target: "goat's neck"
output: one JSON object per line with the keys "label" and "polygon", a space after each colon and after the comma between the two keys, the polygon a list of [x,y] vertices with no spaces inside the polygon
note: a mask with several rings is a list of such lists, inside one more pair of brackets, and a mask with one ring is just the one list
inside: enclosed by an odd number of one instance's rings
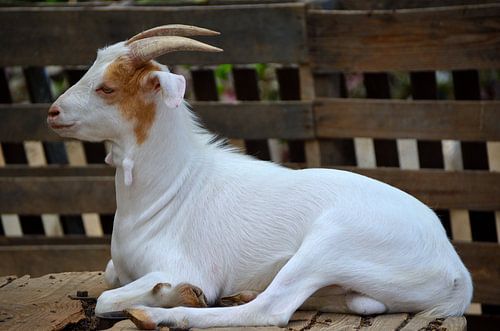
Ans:
{"label": "goat's neck", "polygon": [[[157,110],[154,122],[149,132],[148,138],[142,144],[138,144],[134,136],[123,137],[112,144],[112,162],[117,168],[116,178],[117,212],[121,217],[133,218],[137,221],[147,221],[158,210],[165,207],[175,196],[186,180],[198,168],[193,160],[200,158],[202,148],[196,140],[196,134],[193,129],[194,124],[190,118],[187,109],[171,109],[161,106]],[[183,103],[180,107],[186,107]]]}

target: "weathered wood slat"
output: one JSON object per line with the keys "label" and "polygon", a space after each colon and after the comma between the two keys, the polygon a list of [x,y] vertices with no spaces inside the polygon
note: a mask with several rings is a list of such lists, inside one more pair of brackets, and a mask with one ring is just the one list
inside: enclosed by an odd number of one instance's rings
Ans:
{"label": "weathered wood slat", "polygon": [[454,245],[458,253],[461,257],[472,275],[474,287],[474,297],[473,302],[478,302],[486,304],[492,304],[496,305],[500,304],[500,245],[496,243],[481,243],[477,242],[471,243],[467,243],[455,242]]}
{"label": "weathered wood slat", "polygon": [[35,245],[29,246],[25,245],[19,246],[0,246],[0,255],[2,259],[0,266],[0,275],[13,274],[21,275],[28,274],[35,276],[40,276],[46,274],[55,272],[78,271],[103,271],[110,258],[110,249],[109,245],[90,245]]}
{"label": "weathered wood slat", "polygon": [[370,322],[370,325],[362,329],[366,331],[385,330],[394,330],[401,326],[408,316],[408,314],[389,314],[387,315],[382,315],[374,317]]}
{"label": "weathered wood slat", "polygon": [[0,51],[0,66],[25,65],[71,65],[90,64],[94,60],[97,49],[126,39],[147,28],[172,23],[180,23],[201,26],[221,32],[222,37],[199,38],[224,49],[223,53],[195,53],[170,54],[159,60],[163,63],[174,64],[258,63],[263,62],[294,63],[306,60],[305,33],[305,8],[303,4],[296,4],[278,4],[196,7],[133,7],[117,6],[113,8],[107,7],[66,7],[52,8],[36,7],[26,8],[20,7],[0,8],[0,36],[3,51]]}
{"label": "weathered wood slat", "polygon": [[496,101],[428,101],[374,100],[344,99],[319,99],[314,106],[316,133],[319,138],[365,137],[382,138],[413,138],[431,140],[454,139],[460,140],[489,141],[500,140],[500,102]]}
{"label": "weathered wood slat", "polygon": [[105,165],[68,166],[66,165],[52,165],[36,167],[31,167],[20,165],[9,165],[4,167],[0,167],[0,178],[3,177],[64,177],[97,176],[114,176],[115,172],[115,168]]}
{"label": "weathered wood slat", "polygon": [[[41,275],[51,272],[93,270],[103,270],[109,259],[109,244],[93,244],[91,245],[66,245],[48,246],[44,245],[0,246],[0,275],[13,274],[22,274]],[[500,277],[500,245],[493,243],[476,243],[454,242],[454,246],[472,275],[474,283],[474,301],[489,304],[500,304],[500,288],[498,284]]]}
{"label": "weathered wood slat", "polygon": [[92,177],[9,177],[0,179],[0,210],[2,213],[25,214],[34,214],[51,213],[71,215],[82,213],[93,212],[97,213],[112,214],[116,209],[114,182],[114,177]]}
{"label": "weathered wood slat", "polygon": [[38,278],[31,278],[26,276],[16,280],[0,289],[0,306],[1,326],[2,330],[61,330],[71,323],[76,323],[86,318],[82,301],[69,299],[70,294],[76,294],[76,290],[86,290],[91,295],[100,294],[105,288],[102,273],[98,272],[88,273],[68,273],[48,275]]}
{"label": "weathered wood slat", "polygon": [[382,181],[399,188],[413,195],[434,209],[441,209],[458,208],[474,210],[498,210],[500,206],[500,173],[496,173],[483,171],[466,171],[460,172],[425,169],[419,170],[401,170],[388,168],[368,169],[345,167],[345,169]]}
{"label": "weathered wood slat", "polygon": [[429,7],[457,6],[462,5],[476,5],[480,3],[485,4],[498,2],[498,0],[396,0],[398,1],[390,0],[338,0],[338,9],[357,10],[371,10],[394,9],[424,8]]}
{"label": "weathered wood slat", "polygon": [[[208,129],[227,137],[253,139],[265,138],[306,139],[314,137],[314,126],[316,126],[316,137],[323,138],[366,137],[383,138],[412,138],[432,140],[448,139],[493,141],[500,140],[500,101],[422,101],[331,99],[320,99],[312,105],[307,102],[290,101],[276,102],[244,102],[233,104],[210,102],[192,102],[193,109],[201,118]],[[48,104],[33,105],[0,105],[0,113],[2,117],[0,124],[0,141],[22,141],[31,140],[56,141],[61,139],[46,126],[45,121]],[[312,108],[314,108],[314,125]]]}
{"label": "weathered wood slat", "polygon": [[[281,102],[244,102],[232,104],[213,102],[192,102],[193,109],[199,116],[208,129],[230,138],[258,139],[262,138],[303,139],[313,138],[314,133],[311,103],[296,101],[285,101]],[[48,104],[31,104],[29,105],[0,105],[0,115],[2,119],[0,123],[0,141],[12,141],[16,142],[28,140],[57,141],[62,139],[49,129],[46,124]]]}
{"label": "weathered wood slat", "polygon": [[362,72],[451,69],[489,69],[500,68],[500,3],[480,5],[417,9],[374,11],[310,11],[307,18],[309,29],[311,59],[316,70],[332,70]]}
{"label": "weathered wood slat", "polygon": [[[48,169],[45,173],[49,177],[10,177],[0,176],[0,213],[38,214],[47,213],[73,214],[84,212],[92,212],[113,214],[115,209],[114,176],[85,176],[85,169],[76,169],[77,176],[50,176]],[[457,172],[437,170],[404,170],[384,168],[374,169],[365,169],[349,167],[340,168],[353,171],[382,181],[397,187],[415,196],[433,208],[437,209],[458,208],[476,210],[500,210],[500,173],[481,171],[469,171]],[[35,173],[41,170],[35,169]]]}
{"label": "weathered wood slat", "polygon": [[0,236],[0,246],[6,246],[10,245],[21,246],[46,245],[109,245],[111,241],[111,236],[108,235],[100,237],[92,237],[84,235],[67,235],[59,237],[50,237],[43,235],[24,235],[22,236],[14,236],[10,237],[6,236]]}

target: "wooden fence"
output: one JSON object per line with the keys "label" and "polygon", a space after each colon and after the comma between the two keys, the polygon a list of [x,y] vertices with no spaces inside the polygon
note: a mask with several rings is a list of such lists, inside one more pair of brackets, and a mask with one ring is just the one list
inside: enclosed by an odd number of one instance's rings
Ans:
{"label": "wooden fence", "polygon": [[[286,166],[345,168],[386,182],[413,194],[436,210],[459,253],[473,274],[475,286],[474,302],[483,304],[483,311],[495,310],[500,301],[500,103],[481,96],[480,71],[500,69],[500,4],[488,1],[472,5],[473,1],[402,1],[396,10],[392,1],[345,1],[336,2],[342,10],[326,10],[300,3],[281,3],[175,7],[102,5],[0,7],[0,142],[0,208],[3,234],[0,238],[0,274],[41,274],[57,271],[102,270],[109,256],[109,237],[115,205],[113,170],[103,164],[105,149],[104,145],[64,141],[47,129],[44,118],[52,98],[46,66],[65,66],[64,75],[71,85],[85,72],[73,66],[91,64],[97,48],[125,39],[146,28],[169,23],[193,24],[221,31],[221,37],[209,38],[211,43],[225,49],[221,54],[177,54],[161,58],[160,62],[172,65],[188,64],[193,107],[208,128],[230,138],[248,153],[268,160],[271,156],[269,139],[285,140],[290,153]],[[278,101],[261,100],[258,75],[253,63],[271,63],[278,86]],[[232,63],[231,77],[237,102],[220,102],[213,65]],[[13,67],[22,67],[31,103],[13,103],[7,73]],[[401,71],[409,77],[411,88],[410,99],[391,100],[391,74]],[[437,72],[447,71],[452,77],[454,100],[438,100]],[[351,98],[346,85],[346,77],[353,72],[362,77],[365,98]],[[480,313],[481,305],[474,305],[473,310]]]}

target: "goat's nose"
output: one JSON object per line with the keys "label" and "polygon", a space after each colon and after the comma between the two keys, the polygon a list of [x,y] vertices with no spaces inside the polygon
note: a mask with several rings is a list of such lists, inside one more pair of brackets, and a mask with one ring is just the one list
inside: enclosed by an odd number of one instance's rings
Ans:
{"label": "goat's nose", "polygon": [[48,112],[48,116],[49,118],[53,118],[57,117],[60,113],[60,108],[58,106],[52,105],[49,110]]}

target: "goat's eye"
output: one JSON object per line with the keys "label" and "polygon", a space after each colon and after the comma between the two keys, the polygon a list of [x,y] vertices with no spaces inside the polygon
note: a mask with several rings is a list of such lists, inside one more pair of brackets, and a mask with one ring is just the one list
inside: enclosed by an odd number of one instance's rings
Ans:
{"label": "goat's eye", "polygon": [[110,94],[114,92],[115,91],[111,88],[104,85],[101,86],[97,89],[96,90],[97,92],[101,92],[105,94]]}

